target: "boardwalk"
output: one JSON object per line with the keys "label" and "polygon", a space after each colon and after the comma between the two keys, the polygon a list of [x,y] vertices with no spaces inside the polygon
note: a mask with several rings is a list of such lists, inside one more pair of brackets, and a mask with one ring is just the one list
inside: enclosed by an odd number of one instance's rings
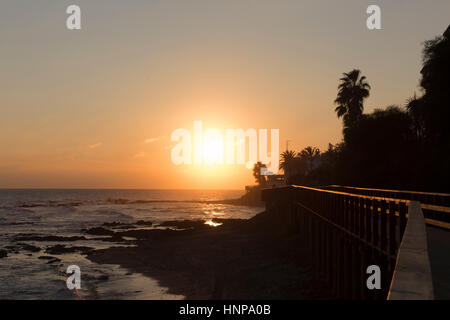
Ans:
{"label": "boardwalk", "polygon": [[325,187],[324,189],[348,192],[350,193],[392,198],[408,200],[417,200],[421,202],[422,206],[428,226],[427,227],[428,246],[432,273],[435,299],[450,299],[450,217],[450,194],[438,193],[432,193],[412,191],[390,190],[379,189],[359,188],[333,185]]}
{"label": "boardwalk", "polygon": [[441,299],[450,300],[450,294],[450,223],[450,194],[438,193],[431,193],[412,191],[391,190],[360,188],[333,185],[323,189],[350,192],[350,193],[410,200],[419,200],[422,205],[427,223],[427,230],[428,246],[432,275],[435,299]]}
{"label": "boardwalk", "polygon": [[[313,263],[319,278],[325,279],[333,289],[337,298],[354,299],[449,299],[450,287],[450,259],[448,255],[450,247],[449,218],[450,208],[445,206],[450,195],[444,194],[423,194],[416,192],[345,187],[336,186],[321,188],[313,188],[302,186],[287,187],[263,190],[262,198],[266,203],[266,210],[273,213],[290,228],[292,232],[300,234],[303,238],[302,245],[306,247],[314,258]],[[365,283],[367,277],[365,267],[372,264],[380,266],[382,273],[382,287],[380,292],[367,290]]]}

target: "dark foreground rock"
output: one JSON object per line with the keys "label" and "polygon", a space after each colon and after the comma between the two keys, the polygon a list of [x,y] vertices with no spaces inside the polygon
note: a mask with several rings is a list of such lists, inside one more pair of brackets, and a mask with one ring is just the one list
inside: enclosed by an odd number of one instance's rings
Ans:
{"label": "dark foreground rock", "polygon": [[250,220],[221,220],[222,225],[214,228],[197,221],[166,222],[161,225],[187,227],[182,230],[132,230],[116,233],[121,236],[131,236],[136,238],[134,247],[115,247],[91,252],[87,258],[97,263],[118,264],[134,272],[138,272],[158,280],[161,286],[169,288],[169,293],[183,295],[189,299],[324,299],[332,298],[325,284],[313,279],[309,255],[301,249],[299,237],[286,232],[275,223],[273,217],[263,213]]}
{"label": "dark foreground rock", "polygon": [[45,253],[52,254],[62,254],[78,252],[82,254],[87,254],[93,250],[91,247],[79,246],[67,247],[64,245],[59,245],[59,244],[54,246],[48,247],[45,251]]}
{"label": "dark foreground rock", "polygon": [[33,252],[37,252],[41,251],[41,248],[40,248],[36,246],[27,244],[19,243],[18,244],[22,250]]}
{"label": "dark foreground rock", "polygon": [[23,234],[15,237],[15,241],[50,241],[59,242],[72,241],[85,240],[87,239],[83,236],[72,236],[68,237],[60,236],[45,236],[29,235]]}
{"label": "dark foreground rock", "polygon": [[152,226],[153,223],[150,221],[138,220],[136,223],[136,225],[141,226]]}
{"label": "dark foreground rock", "polygon": [[108,236],[114,235],[114,231],[106,229],[107,228],[101,227],[94,227],[96,228],[92,228],[84,230],[83,231],[87,234],[93,235]]}
{"label": "dark foreground rock", "polygon": [[45,260],[47,260],[47,264],[49,264],[56,263],[61,261],[61,259],[55,257],[49,256],[42,256],[38,257],[38,259]]}
{"label": "dark foreground rock", "polygon": [[50,260],[57,259],[57,258],[50,256],[39,256],[38,259],[45,260]]}

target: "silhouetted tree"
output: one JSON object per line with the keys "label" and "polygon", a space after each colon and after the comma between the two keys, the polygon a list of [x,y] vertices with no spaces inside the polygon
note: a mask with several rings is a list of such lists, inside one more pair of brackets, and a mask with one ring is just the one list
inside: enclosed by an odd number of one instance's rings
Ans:
{"label": "silhouetted tree", "polygon": [[[442,36],[437,37],[432,40],[426,41],[424,45],[423,56],[423,67],[421,71],[422,77],[420,84],[425,89],[426,95],[435,96],[444,96],[448,97],[450,94],[449,90],[450,86],[450,25]],[[448,108],[448,101],[441,101],[441,103],[447,103]]]}
{"label": "silhouetted tree", "polygon": [[305,160],[307,164],[307,170],[309,171],[313,169],[313,162],[318,158],[320,154],[320,150],[319,149],[315,147],[307,146],[299,153],[300,158]]}
{"label": "silhouetted tree", "polygon": [[340,167],[340,159],[342,155],[342,150],[344,145],[345,144],[341,143],[336,145],[329,144],[328,149],[324,152],[320,154],[321,161],[318,167],[313,169],[309,175],[312,181],[316,182],[316,184],[321,185],[339,184],[342,180],[341,176],[344,174]]}
{"label": "silhouetted tree", "polygon": [[306,159],[311,160],[315,159],[320,154],[320,150],[319,149],[315,147],[307,146],[299,153],[299,156]]}
{"label": "silhouetted tree", "polygon": [[255,179],[256,183],[257,183],[262,186],[266,184],[265,176],[261,175],[261,168],[266,168],[266,165],[261,162],[256,162],[253,168],[253,175]]}
{"label": "silhouetted tree", "polygon": [[282,165],[285,171],[290,165],[304,164],[319,156],[321,161],[311,170],[298,170],[290,178],[292,183],[308,185],[320,185],[335,184],[384,188],[450,192],[450,163],[449,159],[450,137],[450,25],[442,36],[425,42],[423,52],[423,66],[421,73],[422,96],[415,95],[407,101],[404,109],[392,105],[383,110],[375,109],[372,113],[364,114],[364,99],[369,96],[370,87],[363,75],[356,69],[344,74],[339,84],[335,111],[338,117],[343,118],[344,130],[343,142],[334,146],[330,144],[327,151],[321,153],[317,148],[306,147],[296,158],[294,150],[282,154]]}
{"label": "silhouetted tree", "polygon": [[406,104],[406,108],[413,121],[414,130],[417,136],[418,140],[422,141],[426,138],[427,116],[425,108],[426,108],[426,103],[423,97],[419,98],[418,99],[415,94],[414,97],[408,99]]}
{"label": "silhouetted tree", "polygon": [[437,37],[424,43],[423,56],[423,67],[421,71],[421,78],[420,83],[424,93],[420,98],[414,98],[408,101],[407,108],[412,119],[420,142],[420,151],[415,158],[420,158],[422,166],[417,174],[421,176],[420,183],[420,187],[429,190],[450,191],[450,162],[448,158],[448,151],[450,147],[450,32],[450,25],[442,36]]}
{"label": "silhouetted tree", "polygon": [[412,121],[408,113],[396,106],[391,106],[384,110],[377,109],[371,114],[363,115],[358,123],[347,130],[345,144],[342,152],[339,170],[345,173],[345,183],[350,185],[387,188],[406,188],[415,183],[414,179],[417,175],[417,140],[413,128]]}
{"label": "silhouetted tree", "polygon": [[293,160],[296,158],[297,154],[295,151],[289,150],[285,150],[281,155],[281,159],[279,168],[283,170],[286,174],[286,171],[289,171],[289,167],[292,166]]}
{"label": "silhouetted tree", "polygon": [[369,97],[370,86],[366,81],[366,77],[361,75],[360,70],[354,69],[348,73],[344,73],[344,77],[340,79],[341,82],[338,87],[338,95],[334,102],[338,106],[334,109],[337,114],[338,118],[343,117],[344,127],[351,127],[360,119],[364,108],[363,103],[365,98]]}
{"label": "silhouetted tree", "polygon": [[423,52],[423,67],[421,71],[422,77],[420,83],[425,93],[422,99],[425,104],[422,110],[422,115],[426,120],[426,134],[427,138],[431,144],[437,144],[443,147],[449,147],[450,137],[450,127],[448,124],[450,120],[450,25],[443,35],[431,40],[425,42]]}

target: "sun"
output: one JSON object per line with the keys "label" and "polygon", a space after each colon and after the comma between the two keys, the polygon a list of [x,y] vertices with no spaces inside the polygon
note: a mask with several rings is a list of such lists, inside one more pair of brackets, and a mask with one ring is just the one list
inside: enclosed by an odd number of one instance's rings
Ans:
{"label": "sun", "polygon": [[203,144],[203,162],[208,165],[217,164],[223,164],[224,158],[223,142],[221,139],[213,138],[205,138]]}

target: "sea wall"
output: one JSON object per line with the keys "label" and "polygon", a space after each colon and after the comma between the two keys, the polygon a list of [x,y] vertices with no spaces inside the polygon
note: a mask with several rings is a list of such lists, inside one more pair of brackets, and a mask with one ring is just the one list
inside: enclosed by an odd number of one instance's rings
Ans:
{"label": "sea wall", "polygon": [[408,216],[408,221],[402,241],[398,252],[397,261],[388,297],[388,300],[432,300],[434,297],[433,291],[431,270],[427,245],[427,238],[425,221],[420,203],[416,201],[411,201],[409,205]]}

